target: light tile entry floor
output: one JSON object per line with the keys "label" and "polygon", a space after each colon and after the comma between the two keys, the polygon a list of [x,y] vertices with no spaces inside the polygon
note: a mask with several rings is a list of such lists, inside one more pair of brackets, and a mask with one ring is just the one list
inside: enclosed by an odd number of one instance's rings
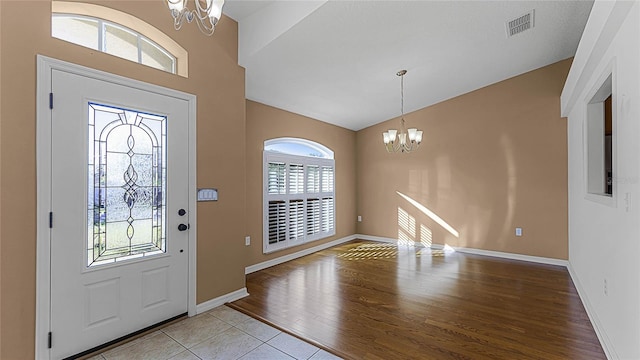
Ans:
{"label": "light tile entry floor", "polygon": [[207,312],[185,319],[147,335],[93,357],[89,360],[200,360],[216,359],[233,360],[269,360],[292,359],[331,360],[340,358],[299,339],[267,325],[242,313],[225,306],[221,306]]}

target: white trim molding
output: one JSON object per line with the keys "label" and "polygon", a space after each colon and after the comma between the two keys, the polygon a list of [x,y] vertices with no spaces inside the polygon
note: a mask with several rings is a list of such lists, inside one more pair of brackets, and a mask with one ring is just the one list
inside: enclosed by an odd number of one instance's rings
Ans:
{"label": "white trim molding", "polygon": [[399,241],[398,239],[383,237],[368,235],[360,234],[356,234],[355,237],[357,239],[373,241],[379,242],[390,243],[396,243]]}
{"label": "white trim molding", "polygon": [[235,301],[245,297],[249,295],[247,291],[246,287],[245,287],[232,292],[209,300],[196,305],[196,314],[200,314],[225,304],[226,303]]}
{"label": "white trim molding", "polygon": [[[568,261],[566,260],[551,258],[526,255],[511,253],[478,249],[462,247],[456,247],[438,244],[432,244],[429,248],[441,250],[447,248],[453,249],[457,252],[487,256],[524,261],[568,267]],[[389,243],[395,243],[400,241],[397,239],[360,234],[356,234],[354,238],[358,239]],[[416,242],[417,247],[423,244]]]}
{"label": "white trim molding", "polygon": [[588,299],[587,293],[580,282],[578,277],[570,263],[568,263],[567,268],[571,278],[577,291],[579,297],[588,316],[608,360],[609,359],[620,359],[620,358],[615,351],[615,347],[607,335],[596,313]]}
{"label": "white trim molding", "polygon": [[345,237],[322,244],[303,250],[266,261],[256,264],[245,267],[245,274],[249,274],[258,271],[289,261],[326,249],[335,246],[342,244],[346,242],[354,240],[358,238],[356,235],[352,235]]}
{"label": "white trim molding", "polygon": [[582,89],[586,88],[589,80],[618,32],[634,3],[633,1],[595,1],[576,52],[575,56],[561,95],[561,117],[567,117],[579,99]]}
{"label": "white trim molding", "polygon": [[501,258],[531,262],[552,265],[567,267],[569,262],[566,260],[551,258],[534,256],[511,253],[478,249],[461,247],[450,247],[457,252],[473,254]]}

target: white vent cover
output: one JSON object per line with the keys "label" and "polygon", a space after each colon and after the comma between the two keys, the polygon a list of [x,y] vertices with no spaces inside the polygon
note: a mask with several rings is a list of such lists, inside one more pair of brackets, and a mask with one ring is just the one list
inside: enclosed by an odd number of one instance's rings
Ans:
{"label": "white vent cover", "polygon": [[530,29],[534,27],[534,18],[535,10],[532,10],[527,13],[512,20],[506,22],[507,38]]}

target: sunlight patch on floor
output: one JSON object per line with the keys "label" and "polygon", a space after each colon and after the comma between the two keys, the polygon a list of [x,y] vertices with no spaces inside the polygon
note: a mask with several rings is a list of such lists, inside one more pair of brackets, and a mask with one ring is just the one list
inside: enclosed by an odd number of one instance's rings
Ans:
{"label": "sunlight patch on floor", "polygon": [[451,251],[443,248],[442,250],[424,247],[422,244],[411,241],[412,242],[400,242],[397,244],[390,243],[372,244],[363,244],[358,246],[336,256],[339,258],[351,261],[354,260],[366,260],[389,259],[396,259],[402,251],[403,256],[408,252],[413,252],[416,257],[426,256],[439,257],[443,257]]}

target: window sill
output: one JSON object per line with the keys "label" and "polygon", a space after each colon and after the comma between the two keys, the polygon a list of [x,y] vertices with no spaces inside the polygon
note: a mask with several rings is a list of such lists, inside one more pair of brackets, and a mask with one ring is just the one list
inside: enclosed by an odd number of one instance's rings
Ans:
{"label": "window sill", "polygon": [[286,244],[282,244],[282,243],[263,248],[263,254],[269,254],[277,252],[283,250],[290,249],[298,247],[302,245],[314,243],[335,236],[335,231],[329,233],[325,233],[322,237],[318,238],[314,238],[310,240],[304,241],[298,241],[292,242],[287,244],[288,240],[284,242]]}
{"label": "window sill", "polygon": [[614,208],[616,207],[616,202],[615,198],[611,195],[605,194],[600,194],[588,193],[586,194],[585,195],[585,199],[594,202]]}

